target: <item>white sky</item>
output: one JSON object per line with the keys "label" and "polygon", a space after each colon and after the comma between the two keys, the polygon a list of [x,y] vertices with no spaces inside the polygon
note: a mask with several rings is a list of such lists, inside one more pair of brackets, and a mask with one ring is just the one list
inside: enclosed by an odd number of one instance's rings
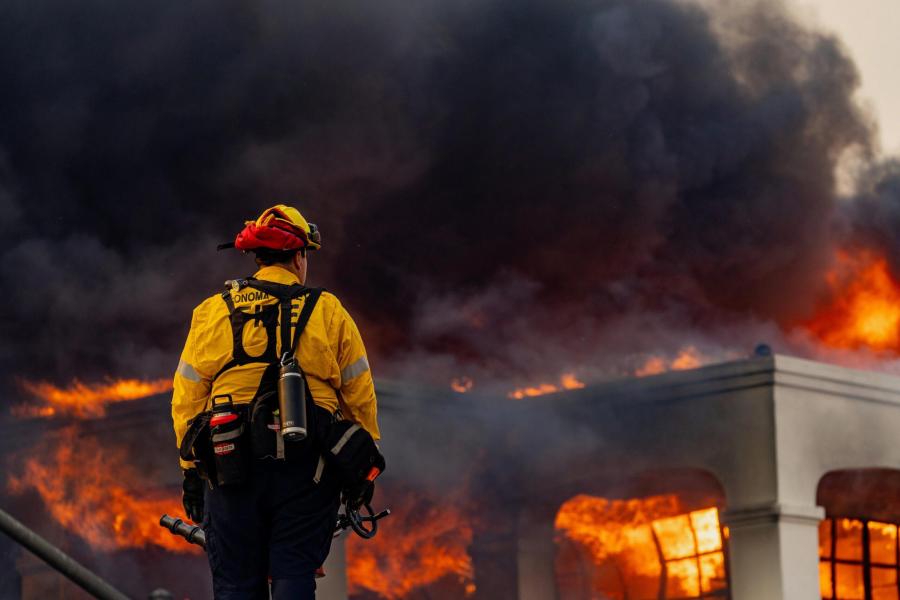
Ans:
{"label": "white sky", "polygon": [[861,74],[862,86],[859,97],[873,109],[880,127],[882,147],[885,153],[900,155],[900,0],[793,0],[792,4],[806,17],[837,33],[849,50]]}

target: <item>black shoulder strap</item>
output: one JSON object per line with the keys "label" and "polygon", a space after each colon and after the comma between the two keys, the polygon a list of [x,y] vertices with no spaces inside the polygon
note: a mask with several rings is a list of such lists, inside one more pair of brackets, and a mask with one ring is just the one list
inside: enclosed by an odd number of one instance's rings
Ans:
{"label": "black shoulder strap", "polygon": [[[309,289],[299,283],[287,284],[257,279],[251,276],[244,279],[240,279],[229,282],[233,290],[236,283],[238,290],[248,287],[262,292],[277,299],[279,304],[280,336],[281,348],[286,349],[291,342],[290,331],[291,326],[292,300],[309,293]],[[228,289],[222,294],[231,315],[236,311]]]}
{"label": "black shoulder strap", "polygon": [[[308,289],[299,284],[286,284],[257,280],[252,277],[242,279],[231,280],[225,283],[227,288],[221,295],[228,310],[233,339],[232,358],[216,374],[213,379],[217,379],[222,373],[236,366],[253,363],[266,363],[277,362],[278,358],[276,338],[279,316],[281,321],[281,348],[287,348],[291,342],[290,335],[292,305],[291,299],[304,293]],[[278,302],[252,312],[247,312],[236,307],[231,294],[250,287],[275,298]],[[251,356],[247,354],[242,342],[244,327],[250,320],[265,327],[267,338],[266,348],[261,355]]]}
{"label": "black shoulder strap", "polygon": [[[290,354],[295,355],[299,344],[299,340],[324,289],[320,288],[308,288],[300,284],[282,284],[249,278],[245,280],[239,280],[239,288],[250,287],[268,294],[278,299],[278,305],[272,304],[265,310],[255,313],[248,313],[236,308],[231,295],[233,288],[223,292],[222,297],[229,311],[234,343],[231,360],[223,366],[213,378],[214,381],[224,372],[236,366],[253,362],[269,362],[278,360],[275,348],[275,320],[269,311],[275,310],[279,311],[281,348],[285,349],[290,347]],[[243,349],[242,342],[243,325],[249,320],[262,320],[265,324],[269,340],[263,355],[256,357],[249,357]],[[292,323],[291,315],[293,310],[292,299],[306,297],[297,321],[295,333],[292,341],[290,335]]]}
{"label": "black shoulder strap", "polygon": [[308,289],[300,284],[282,284],[274,282],[250,278],[246,281],[247,286],[258,290],[264,292],[281,300],[294,298],[302,294]]}
{"label": "black shoulder strap", "polygon": [[227,291],[222,292],[221,296],[226,305],[230,315],[235,312],[235,306],[229,290],[225,290]]}
{"label": "black shoulder strap", "polygon": [[302,309],[297,322],[293,339],[291,346],[291,355],[295,355],[299,346],[299,340],[308,323],[316,304],[324,290],[323,288],[311,288],[307,295]]}

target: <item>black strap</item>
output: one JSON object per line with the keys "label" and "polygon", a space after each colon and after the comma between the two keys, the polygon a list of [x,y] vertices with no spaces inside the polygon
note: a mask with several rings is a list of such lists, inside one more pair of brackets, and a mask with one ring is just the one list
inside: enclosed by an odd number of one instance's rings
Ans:
{"label": "black strap", "polygon": [[300,338],[308,323],[316,304],[324,290],[323,288],[311,288],[305,300],[304,305],[298,318],[294,335],[291,347],[291,356],[295,355],[297,351]]}
{"label": "black strap", "polygon": [[[231,292],[226,289],[221,295],[229,312],[229,321],[231,321],[235,312],[235,306],[231,297]],[[234,356],[234,348],[233,346],[232,355],[232,359],[222,366],[219,370],[213,377],[213,382],[224,372],[238,365],[239,361]]]}
{"label": "black strap", "polygon": [[[280,309],[280,334],[282,353],[290,346],[292,355],[296,352],[296,344],[291,344],[290,328],[291,329],[292,300],[300,297],[312,295],[313,289],[299,284],[281,284],[273,282],[248,278],[246,282],[247,286],[264,292],[279,299]],[[301,312],[298,325],[303,318],[303,312]],[[309,314],[305,318],[308,320]]]}
{"label": "black strap", "polygon": [[280,337],[282,353],[285,352],[284,348],[288,348],[291,340],[290,336],[292,307],[293,307],[291,299],[285,299],[280,301]]}
{"label": "black strap", "polygon": [[[213,378],[214,381],[224,372],[236,366],[254,363],[271,363],[278,360],[276,334],[278,327],[279,307],[273,304],[251,313],[238,309],[235,305],[231,296],[233,288],[222,293],[222,297],[229,311],[229,320],[231,325],[233,340],[232,357],[230,361],[223,365]],[[255,322],[256,326],[265,326],[267,337],[267,343],[264,352],[258,356],[251,356],[247,354],[242,342],[244,327],[250,321]],[[249,282],[245,280],[236,280],[238,284],[238,290],[249,286]],[[283,344],[287,339],[288,335],[283,338]],[[287,288],[292,286],[281,286]]]}
{"label": "black strap", "polygon": [[263,292],[282,300],[292,299],[302,295],[311,289],[299,284],[284,284],[252,278],[245,279],[246,286]]}
{"label": "black strap", "polygon": [[235,306],[233,300],[229,291],[222,292],[222,297],[226,305],[230,315],[235,312]]}
{"label": "black strap", "polygon": [[[295,355],[299,344],[299,339],[309,320],[316,303],[324,290],[320,288],[308,288],[300,284],[283,284],[251,278],[237,280],[240,289],[247,287],[254,288],[278,299],[278,308],[273,304],[256,313],[248,313],[236,308],[231,295],[233,288],[223,292],[222,297],[229,311],[234,339],[232,357],[216,374],[213,379],[217,379],[222,373],[236,366],[253,363],[268,363],[277,362],[279,358],[275,350],[275,322],[271,311],[278,311],[280,323],[279,333],[282,355],[289,347],[291,355]],[[265,326],[268,338],[267,347],[263,354],[257,357],[248,356],[243,348],[242,339],[244,323],[253,319]],[[305,296],[306,298],[297,321],[295,334],[291,341],[290,331],[292,324],[293,300]]]}

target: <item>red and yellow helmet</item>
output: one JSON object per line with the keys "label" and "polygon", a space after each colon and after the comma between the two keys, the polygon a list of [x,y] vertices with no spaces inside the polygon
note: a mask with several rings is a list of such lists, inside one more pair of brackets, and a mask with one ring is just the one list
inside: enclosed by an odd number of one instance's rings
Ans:
{"label": "red and yellow helmet", "polygon": [[228,247],[234,247],[243,251],[250,251],[264,248],[279,251],[295,250],[305,248],[316,250],[321,248],[321,235],[316,225],[308,222],[296,208],[282,204],[278,204],[266,210],[254,221],[246,221],[244,229],[237,235],[233,244],[224,244],[219,248]]}

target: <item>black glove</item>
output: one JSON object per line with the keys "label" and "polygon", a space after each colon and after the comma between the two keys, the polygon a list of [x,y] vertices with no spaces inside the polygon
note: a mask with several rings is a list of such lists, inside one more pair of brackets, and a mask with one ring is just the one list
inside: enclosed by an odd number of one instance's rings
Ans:
{"label": "black glove", "polygon": [[343,490],[343,501],[349,510],[358,510],[361,506],[370,504],[373,498],[374,492],[374,481],[363,480],[353,485],[349,486]]}
{"label": "black glove", "polygon": [[203,517],[204,507],[204,493],[205,483],[200,477],[197,469],[186,469],[184,472],[182,503],[187,516],[190,520],[197,524],[201,523]]}

